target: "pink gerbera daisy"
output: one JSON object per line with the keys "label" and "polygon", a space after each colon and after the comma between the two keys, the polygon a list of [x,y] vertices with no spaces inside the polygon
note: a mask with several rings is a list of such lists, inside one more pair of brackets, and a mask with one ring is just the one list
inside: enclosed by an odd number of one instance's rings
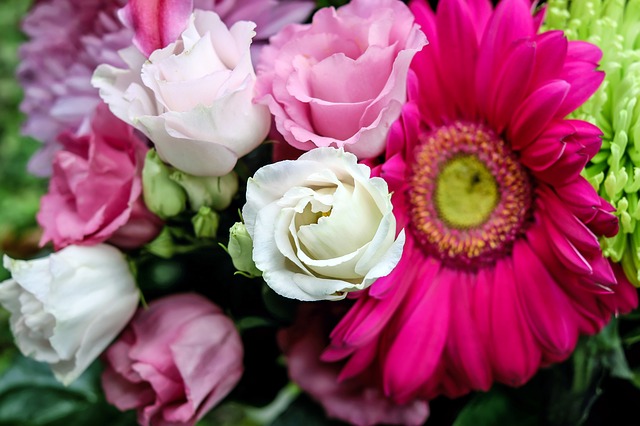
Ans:
{"label": "pink gerbera daisy", "polygon": [[385,162],[377,169],[393,192],[394,211],[400,227],[407,229],[407,239],[402,260],[390,275],[380,279],[361,296],[332,333],[332,343],[322,356],[326,361],[347,360],[341,374],[342,379],[365,374],[379,378],[386,394],[401,403],[442,394],[455,397],[474,389],[487,390],[495,380],[516,386],[530,379],[539,367],[565,359],[574,349],[579,333],[595,334],[616,312],[629,310],[638,303],[635,290],[603,257],[597,237],[615,235],[619,227],[610,207],[579,173],[600,148],[600,130],[587,122],[563,119],[594,93],[604,77],[596,68],[602,52],[587,42],[568,42],[560,30],[537,34],[541,16],[532,16],[528,0],[503,0],[494,11],[488,0],[442,0],[435,14],[423,0],[413,0],[411,7],[431,43],[412,62],[413,77],[409,80],[409,102],[390,131]]}

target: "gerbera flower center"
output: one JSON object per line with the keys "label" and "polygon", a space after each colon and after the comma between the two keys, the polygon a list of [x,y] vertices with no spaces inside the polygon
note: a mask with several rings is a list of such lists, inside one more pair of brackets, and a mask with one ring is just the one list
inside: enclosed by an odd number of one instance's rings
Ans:
{"label": "gerbera flower center", "polygon": [[520,164],[515,154],[505,142],[486,126],[481,124],[457,122],[451,125],[440,127],[422,135],[415,149],[409,195],[413,231],[425,250],[447,262],[465,265],[491,263],[497,258],[509,252],[513,242],[522,232],[528,217],[532,199],[531,181],[527,172]]}

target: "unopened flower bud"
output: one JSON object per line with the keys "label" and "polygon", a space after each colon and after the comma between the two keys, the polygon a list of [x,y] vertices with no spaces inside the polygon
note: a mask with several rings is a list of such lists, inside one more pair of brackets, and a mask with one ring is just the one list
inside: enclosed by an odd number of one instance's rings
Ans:
{"label": "unopened flower bud", "polygon": [[170,178],[171,168],[163,163],[154,149],[148,151],[142,173],[143,181],[143,194],[145,203],[148,209],[162,218],[166,218],[176,216],[185,209],[186,195],[182,187],[175,182]]}
{"label": "unopened flower bud", "polygon": [[236,193],[238,189],[238,177],[234,172],[218,177],[196,176],[188,174],[179,170],[175,170],[169,178],[178,184],[186,191],[191,209],[197,211],[204,206],[209,207],[220,212],[229,206],[233,197]]}
{"label": "unopened flower bud", "polygon": [[192,219],[195,235],[199,238],[215,238],[219,224],[219,215],[217,212],[213,211],[209,207],[203,206],[198,211],[196,215]]}
{"label": "unopened flower bud", "polygon": [[253,242],[244,224],[240,222],[236,222],[230,229],[230,236],[227,251],[231,257],[234,266],[238,271],[243,272],[251,276],[261,276],[262,272],[258,269],[256,267],[252,257],[253,247]]}

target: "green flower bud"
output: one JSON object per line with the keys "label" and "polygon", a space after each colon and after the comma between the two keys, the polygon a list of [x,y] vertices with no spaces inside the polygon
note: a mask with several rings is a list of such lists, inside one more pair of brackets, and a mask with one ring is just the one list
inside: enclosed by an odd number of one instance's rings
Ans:
{"label": "green flower bud", "polygon": [[230,229],[229,243],[227,249],[227,251],[231,257],[234,267],[239,271],[252,277],[261,276],[262,272],[256,268],[255,264],[252,258],[253,244],[252,240],[244,224],[240,222],[236,222]]}
{"label": "green flower bud", "polygon": [[185,209],[186,195],[182,187],[170,179],[171,168],[163,163],[154,149],[150,149],[147,154],[142,173],[144,201],[149,210],[164,219],[178,215]]}
{"label": "green flower bud", "polygon": [[219,214],[208,207],[203,206],[199,208],[197,214],[192,219],[195,235],[199,238],[215,238],[219,224]]}
{"label": "green flower bud", "polygon": [[169,227],[164,227],[158,236],[144,247],[151,253],[162,258],[166,259],[171,258],[175,254],[176,250],[175,244],[172,237]]}
{"label": "green flower bud", "polygon": [[196,211],[205,206],[219,211],[223,210],[229,206],[233,197],[236,193],[238,189],[238,177],[234,171],[224,176],[216,177],[198,176],[190,175],[176,169],[170,176],[170,179],[180,185],[186,192],[188,196],[190,205],[192,210]]}

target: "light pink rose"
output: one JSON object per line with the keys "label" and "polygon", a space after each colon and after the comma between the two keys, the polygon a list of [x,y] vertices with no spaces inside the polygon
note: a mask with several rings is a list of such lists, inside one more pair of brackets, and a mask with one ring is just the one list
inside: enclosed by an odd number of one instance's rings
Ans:
{"label": "light pink rose", "polygon": [[100,105],[92,117],[90,131],[85,135],[79,136],[64,132],[58,140],[64,148],[55,155],[48,193],[42,197],[40,210],[37,216],[38,223],[44,228],[41,244],[52,241],[56,249],[71,245],[92,245],[108,240],[122,248],[133,248],[143,245],[157,235],[162,224],[160,219],[147,210],[142,199],[141,171],[148,147],[132,128],[112,115],[106,106]]}
{"label": "light pink rose", "polygon": [[333,324],[345,311],[342,307],[332,303],[328,304],[317,303],[301,305],[294,324],[290,327],[279,332],[277,341],[287,358],[287,365],[290,378],[294,382],[323,406],[328,416],[359,426],[367,426],[379,424],[389,424],[411,426],[423,425],[429,414],[429,408],[426,401],[416,400],[404,405],[397,405],[391,399],[385,398],[381,391],[373,385],[364,382],[360,379],[339,380],[340,365],[335,363],[324,363],[319,359],[328,342],[328,336]]}
{"label": "light pink rose", "polygon": [[288,25],[270,40],[271,44],[263,49],[258,66],[257,101],[268,106],[275,117],[276,127],[288,143],[302,150],[328,146],[341,147],[356,154],[360,159],[376,156],[383,152],[389,127],[397,119],[406,100],[406,82],[409,65],[414,55],[427,43],[425,35],[419,30],[409,9],[400,0],[355,0],[339,9],[325,8],[316,12],[310,25]]}
{"label": "light pink rose", "polygon": [[92,82],[100,90],[100,94],[115,115],[145,133],[154,144],[161,159],[186,173],[201,176],[222,176],[231,172],[239,157],[246,155],[263,142],[270,128],[270,115],[267,107],[253,103],[255,76],[249,48],[254,34],[255,23],[240,21],[228,28],[214,12],[196,10],[190,17],[187,27],[178,40],[152,53],[147,60],[136,48],[131,47],[120,52],[129,68],[124,70],[103,64],[96,69]]}
{"label": "light pink rose", "polygon": [[181,294],[159,299],[151,303],[148,309],[140,309],[119,340],[105,352],[106,368],[102,377],[102,384],[108,401],[121,410],[138,409],[138,423],[144,426],[192,425],[221,400],[235,387],[243,372],[243,349],[239,335],[232,321],[223,314],[220,308],[201,296],[193,294]]}

